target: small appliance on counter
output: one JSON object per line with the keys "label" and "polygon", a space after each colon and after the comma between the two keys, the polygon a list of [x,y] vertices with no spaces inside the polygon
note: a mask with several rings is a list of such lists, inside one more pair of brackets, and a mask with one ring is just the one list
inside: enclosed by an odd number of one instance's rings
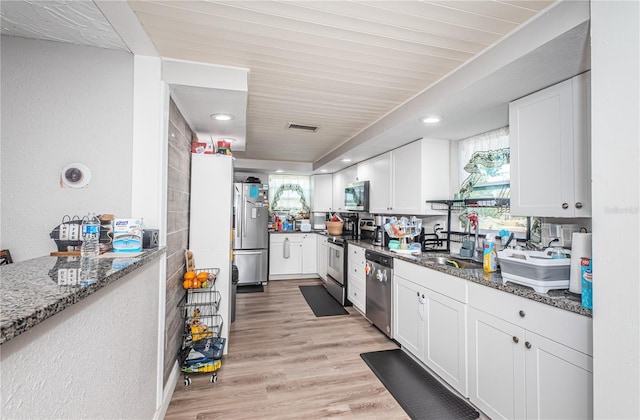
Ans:
{"label": "small appliance on counter", "polygon": [[375,242],[377,228],[376,227],[373,219],[368,219],[362,218],[359,223],[360,237],[361,240],[369,240]]}
{"label": "small appliance on counter", "polygon": [[295,220],[295,229],[301,232],[311,232],[311,224],[309,219],[303,219],[299,220]]}
{"label": "small appliance on counter", "polygon": [[351,238],[352,239],[360,239],[360,232],[359,217],[358,213],[345,213],[341,215],[343,221],[343,225],[342,236]]}
{"label": "small appliance on counter", "polygon": [[316,212],[312,213],[312,225],[314,230],[325,230],[326,228],[327,213],[321,212]]}
{"label": "small appliance on counter", "polygon": [[377,215],[374,219],[375,228],[374,239],[373,245],[378,246],[388,246],[388,242],[390,239],[386,233],[384,229],[384,224],[389,221],[389,217],[385,216]]}

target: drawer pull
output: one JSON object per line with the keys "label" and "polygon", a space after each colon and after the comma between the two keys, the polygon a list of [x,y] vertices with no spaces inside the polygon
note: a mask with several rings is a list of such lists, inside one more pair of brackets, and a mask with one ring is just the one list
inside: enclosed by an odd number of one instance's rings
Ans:
{"label": "drawer pull", "polygon": [[525,317],[526,314],[524,314],[526,313],[522,310],[519,311],[519,316],[521,317]]}
{"label": "drawer pull", "polygon": [[583,206],[584,205],[580,202],[577,202],[575,205],[575,206],[577,209],[581,209]]}
{"label": "drawer pull", "polygon": [[526,343],[525,341],[525,346],[528,350],[529,349],[532,347],[531,343],[527,341]]}
{"label": "drawer pull", "polygon": [[568,203],[563,203],[562,206],[563,209],[568,209],[569,206]]}
{"label": "drawer pull", "polygon": [[518,343],[519,342],[519,338],[515,336],[512,337],[514,343]]}

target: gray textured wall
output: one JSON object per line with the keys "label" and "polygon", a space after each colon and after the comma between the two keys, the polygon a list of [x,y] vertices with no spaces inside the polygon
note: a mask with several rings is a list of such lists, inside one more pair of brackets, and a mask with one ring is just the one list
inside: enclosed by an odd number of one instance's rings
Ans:
{"label": "gray textured wall", "polygon": [[164,354],[164,383],[166,384],[180,347],[182,331],[182,319],[178,310],[177,306],[184,293],[182,285],[185,268],[185,262],[184,253],[188,246],[189,218],[191,145],[192,131],[172,99],[170,107],[168,137],[168,166],[167,217],[167,247],[166,316]]}

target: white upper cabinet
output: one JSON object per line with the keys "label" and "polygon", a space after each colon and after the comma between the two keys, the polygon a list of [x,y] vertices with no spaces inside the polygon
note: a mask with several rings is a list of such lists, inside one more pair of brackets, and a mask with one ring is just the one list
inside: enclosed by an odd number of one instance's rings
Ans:
{"label": "white upper cabinet", "polygon": [[311,211],[316,212],[328,212],[332,210],[333,204],[333,178],[332,174],[323,174],[319,175],[313,175],[311,178]]}
{"label": "white upper cabinet", "polygon": [[521,216],[562,217],[591,217],[590,134],[590,73],[588,72],[510,103],[509,108],[511,168],[511,214]]}
{"label": "white upper cabinet", "polygon": [[388,152],[375,157],[367,161],[369,169],[369,193],[370,213],[387,213],[391,210],[392,206],[391,176],[392,172],[391,156],[393,152]]}
{"label": "white upper cabinet", "polygon": [[344,194],[344,189],[346,185],[356,182],[357,176],[357,167],[354,165],[337,172],[333,174],[333,190],[332,211],[342,212],[345,211]]}
{"label": "white upper cabinet", "polygon": [[430,207],[426,205],[425,200],[445,199],[449,197],[449,164],[450,144],[448,140],[433,140],[421,139],[366,161],[368,170],[360,172],[369,174],[370,188],[370,212],[375,214],[379,213],[398,214],[427,214],[431,213]]}

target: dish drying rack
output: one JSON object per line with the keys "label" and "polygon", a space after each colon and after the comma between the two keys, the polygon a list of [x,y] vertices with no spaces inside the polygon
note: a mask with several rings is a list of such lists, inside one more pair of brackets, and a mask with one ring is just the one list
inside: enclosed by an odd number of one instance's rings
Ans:
{"label": "dish drying rack", "polygon": [[503,212],[510,212],[510,200],[507,198],[498,198],[490,197],[488,198],[473,198],[450,200],[427,200],[426,203],[431,205],[432,210],[441,210],[447,212],[447,229],[439,232],[445,236],[441,240],[445,245],[445,249],[437,249],[448,252],[451,252],[451,242],[457,242],[461,243],[468,238],[470,232],[451,231],[452,215],[453,212],[461,212],[468,208],[496,208]]}

